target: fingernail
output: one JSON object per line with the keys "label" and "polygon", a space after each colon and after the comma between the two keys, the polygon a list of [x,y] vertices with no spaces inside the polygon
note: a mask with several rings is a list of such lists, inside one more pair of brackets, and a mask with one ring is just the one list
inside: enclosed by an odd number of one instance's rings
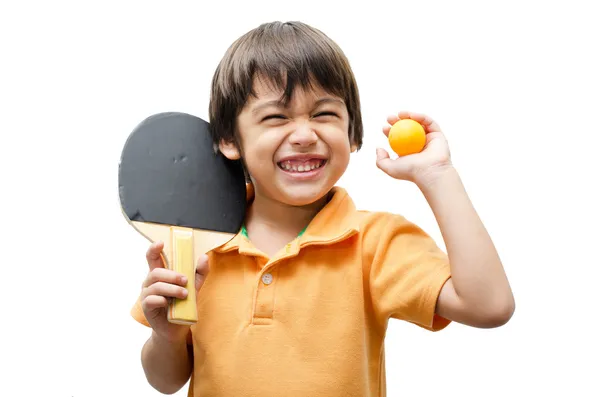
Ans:
{"label": "fingernail", "polygon": [[180,281],[181,279],[181,283],[186,284],[187,282],[187,277],[183,276],[181,276]]}

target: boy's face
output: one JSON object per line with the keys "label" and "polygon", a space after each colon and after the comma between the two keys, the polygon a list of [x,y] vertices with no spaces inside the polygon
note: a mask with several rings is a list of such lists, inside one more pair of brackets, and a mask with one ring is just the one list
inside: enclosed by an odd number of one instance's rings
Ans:
{"label": "boy's face", "polygon": [[228,158],[235,159],[243,156],[256,193],[289,205],[299,206],[311,204],[325,196],[346,170],[350,154],[354,149],[349,140],[349,116],[344,101],[316,87],[314,91],[307,92],[297,87],[290,103],[285,107],[278,101],[283,92],[274,91],[267,85],[256,79],[254,87],[257,97],[250,97],[237,120],[238,132],[241,143],[242,153],[232,144],[221,144],[221,150]]}

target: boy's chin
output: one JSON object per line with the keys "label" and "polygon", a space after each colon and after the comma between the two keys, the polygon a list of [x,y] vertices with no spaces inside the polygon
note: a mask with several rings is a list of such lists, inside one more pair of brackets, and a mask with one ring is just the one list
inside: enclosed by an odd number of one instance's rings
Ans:
{"label": "boy's chin", "polygon": [[286,186],[278,190],[281,201],[288,205],[300,207],[308,206],[316,204],[327,196],[332,186],[291,186],[293,187]]}

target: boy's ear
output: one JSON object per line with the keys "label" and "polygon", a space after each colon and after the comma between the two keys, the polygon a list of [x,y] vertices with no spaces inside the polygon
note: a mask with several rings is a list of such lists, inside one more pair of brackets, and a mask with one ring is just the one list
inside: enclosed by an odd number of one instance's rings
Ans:
{"label": "boy's ear", "polygon": [[222,140],[219,144],[219,149],[223,154],[224,156],[230,160],[236,160],[240,159],[240,152],[239,150],[233,141],[229,142]]}
{"label": "boy's ear", "polygon": [[357,145],[354,143],[352,143],[351,146],[351,153],[355,152],[357,149]]}

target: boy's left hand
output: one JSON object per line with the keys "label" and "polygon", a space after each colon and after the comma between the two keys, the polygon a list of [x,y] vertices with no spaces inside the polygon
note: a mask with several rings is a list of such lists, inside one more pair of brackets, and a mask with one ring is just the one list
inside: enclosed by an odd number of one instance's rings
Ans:
{"label": "boy's left hand", "polygon": [[401,119],[412,119],[420,123],[426,131],[426,142],[425,146],[421,152],[399,157],[395,159],[391,159],[388,152],[381,148],[377,148],[377,158],[376,163],[378,167],[393,178],[415,182],[416,184],[427,183],[428,178],[435,178],[438,172],[442,172],[452,166],[450,152],[448,144],[438,124],[428,116],[421,114],[404,111],[387,118],[388,125],[383,128],[383,132],[387,138],[392,125]]}

